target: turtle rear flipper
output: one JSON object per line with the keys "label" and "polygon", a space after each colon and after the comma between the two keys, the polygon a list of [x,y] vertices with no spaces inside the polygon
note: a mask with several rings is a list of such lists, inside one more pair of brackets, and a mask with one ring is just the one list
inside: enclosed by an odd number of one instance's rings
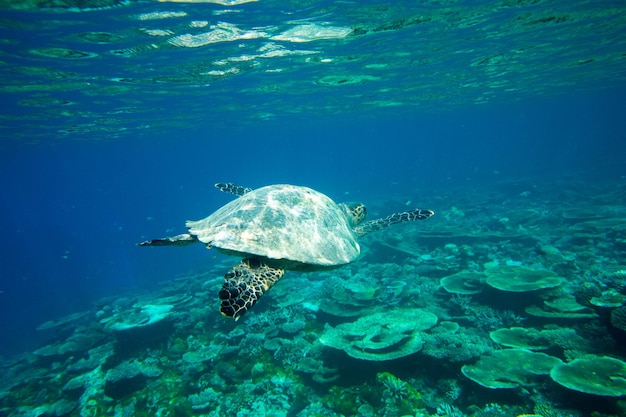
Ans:
{"label": "turtle rear flipper", "polygon": [[387,217],[366,222],[354,228],[354,232],[359,236],[362,236],[368,233],[380,230],[394,224],[411,221],[424,220],[434,215],[434,211],[430,210],[417,209],[406,212],[395,213]]}
{"label": "turtle rear flipper", "polygon": [[276,268],[271,267],[254,259],[243,259],[241,263],[233,267],[230,271],[225,274],[225,281],[219,293],[219,297],[221,302],[220,310],[223,315],[237,320],[244,314],[253,307],[260,297],[270,289],[284,274],[284,269]]}
{"label": "turtle rear flipper", "polygon": [[198,243],[199,241],[196,236],[187,233],[185,234],[180,234],[175,236],[158,239],[149,240],[136,244],[139,246],[184,246],[195,243]]}

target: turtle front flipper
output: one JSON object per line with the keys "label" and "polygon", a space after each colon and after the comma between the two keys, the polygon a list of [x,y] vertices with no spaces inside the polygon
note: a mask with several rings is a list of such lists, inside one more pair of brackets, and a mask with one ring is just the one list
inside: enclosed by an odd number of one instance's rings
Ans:
{"label": "turtle front flipper", "polygon": [[216,183],[215,186],[217,188],[221,191],[227,193],[239,196],[241,196],[253,190],[252,188],[246,187],[231,183]]}
{"label": "turtle front flipper", "polygon": [[368,233],[380,230],[394,224],[411,221],[424,220],[435,214],[433,210],[415,209],[407,212],[396,213],[384,218],[369,221],[355,227],[354,230],[357,235],[362,236]]}
{"label": "turtle front flipper", "polygon": [[136,244],[139,246],[184,246],[195,243],[197,243],[200,241],[195,236],[187,233],[185,234],[180,234],[175,236],[158,239],[149,240]]}
{"label": "turtle front flipper", "polygon": [[260,297],[268,291],[284,274],[284,269],[276,268],[271,267],[255,259],[243,259],[241,263],[237,265],[225,274],[223,286],[219,293],[219,297],[221,302],[220,310],[223,315],[237,320],[244,314],[253,307]]}

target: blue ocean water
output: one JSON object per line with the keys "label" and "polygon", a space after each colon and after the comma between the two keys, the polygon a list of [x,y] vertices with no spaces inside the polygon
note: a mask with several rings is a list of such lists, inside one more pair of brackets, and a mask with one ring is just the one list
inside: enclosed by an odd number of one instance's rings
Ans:
{"label": "blue ocean water", "polygon": [[7,140],[2,153],[2,188],[4,192],[2,283],[3,333],[23,335],[19,338],[2,342],[7,351],[33,336],[33,328],[48,318],[88,307],[94,299],[136,286],[150,286],[180,272],[199,268],[212,256],[201,249],[178,250],[173,257],[154,255],[133,246],[144,238],[184,231],[184,220],[202,218],[230,199],[213,189],[214,182],[231,181],[255,187],[277,183],[302,184],[321,190],[340,202],[348,198],[363,201],[407,194],[436,195],[439,188],[487,184],[509,177],[540,177],[548,181],[561,176],[580,176],[594,184],[624,180],[623,92],[613,90],[535,99],[519,103],[461,107],[408,117],[372,116],[356,125],[333,115],[323,116],[307,123],[275,122],[233,134],[226,130],[206,137],[193,128],[188,138],[183,128],[178,134],[144,138],[125,138],[93,143],[88,140],[51,145],[25,145]]}
{"label": "blue ocean water", "polygon": [[[577,210],[609,203],[624,209],[626,174],[626,104],[625,27],[623,6],[609,2],[386,2],[235,2],[121,2],[111,7],[105,2],[31,2],[19,7],[4,1],[0,22],[1,56],[0,189],[2,193],[0,280],[0,354],[8,357],[37,349],[52,336],[35,328],[48,320],[83,311],[132,291],[153,291],[185,274],[217,270],[233,260],[201,246],[155,250],[135,246],[140,241],[184,232],[184,220],[203,218],[233,198],[214,189],[215,182],[233,182],[254,188],[279,183],[307,185],[337,200],[370,202],[372,216],[378,217],[427,202],[441,225],[459,193],[468,193],[461,208],[468,213],[487,212],[533,188],[559,189],[559,184],[570,181],[579,197]],[[623,223],[606,232],[617,244],[607,256],[625,268]],[[536,200],[550,211],[573,208],[572,200],[560,201],[548,192]],[[557,228],[552,241],[567,238],[567,229]],[[486,204],[491,193],[500,193]]]}

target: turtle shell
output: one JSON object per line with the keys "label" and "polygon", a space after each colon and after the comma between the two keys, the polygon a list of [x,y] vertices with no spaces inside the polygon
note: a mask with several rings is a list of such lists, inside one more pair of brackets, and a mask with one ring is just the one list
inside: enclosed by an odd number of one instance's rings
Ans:
{"label": "turtle shell", "polygon": [[271,185],[251,191],[222,207],[206,218],[198,221],[188,221],[186,225],[190,233],[209,246],[231,255],[263,258],[285,269],[313,269],[343,265],[356,260],[360,253],[360,247],[343,209],[327,196],[307,187],[288,185]]}

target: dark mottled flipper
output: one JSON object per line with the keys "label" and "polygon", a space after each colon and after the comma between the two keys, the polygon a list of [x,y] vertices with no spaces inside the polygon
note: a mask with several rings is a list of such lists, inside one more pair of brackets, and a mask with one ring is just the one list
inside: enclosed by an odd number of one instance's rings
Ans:
{"label": "dark mottled flipper", "polygon": [[394,224],[411,221],[424,220],[435,214],[432,210],[426,210],[416,209],[407,212],[397,213],[391,215],[387,217],[366,222],[354,228],[355,233],[360,236],[364,235],[368,233],[380,230]]}
{"label": "dark mottled flipper", "polygon": [[219,293],[221,304],[220,310],[223,315],[237,320],[244,314],[253,307],[260,297],[270,289],[284,274],[284,269],[273,268],[254,259],[243,259],[241,263],[237,265],[224,275],[225,282]]}
{"label": "dark mottled flipper", "polygon": [[216,183],[215,186],[217,188],[221,191],[239,196],[246,194],[248,192],[252,191],[252,188],[242,186],[231,183]]}
{"label": "dark mottled flipper", "polygon": [[137,244],[139,246],[184,246],[195,243],[199,242],[197,238],[190,234],[180,234],[175,236],[159,239],[155,239],[142,242]]}

